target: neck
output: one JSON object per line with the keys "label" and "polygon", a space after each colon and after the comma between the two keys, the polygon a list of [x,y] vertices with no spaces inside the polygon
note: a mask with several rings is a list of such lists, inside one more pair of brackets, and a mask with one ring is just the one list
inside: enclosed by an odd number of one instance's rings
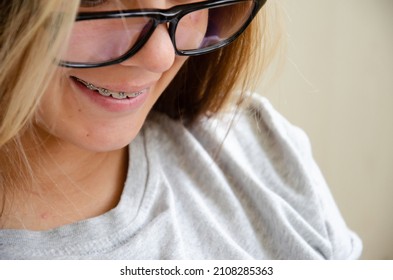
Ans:
{"label": "neck", "polygon": [[[69,143],[63,143],[55,138],[47,138],[27,153],[27,158],[30,164],[34,180],[28,185],[21,182],[13,182],[15,186],[21,186],[12,192],[13,197],[12,204],[6,203],[4,214],[0,219],[5,218],[4,227],[18,229],[23,228],[33,230],[44,230],[68,224],[103,214],[116,206],[120,199],[126,175],[128,160],[128,148],[105,152],[94,152],[81,149]],[[31,147],[31,141],[27,141],[25,147]]]}

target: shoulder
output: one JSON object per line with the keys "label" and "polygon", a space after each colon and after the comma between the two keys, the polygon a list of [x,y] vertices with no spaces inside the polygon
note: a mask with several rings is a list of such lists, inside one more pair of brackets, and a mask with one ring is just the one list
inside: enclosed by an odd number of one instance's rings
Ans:
{"label": "shoulder", "polygon": [[235,108],[229,112],[225,112],[213,118],[207,118],[203,120],[197,125],[190,128],[189,130],[201,145],[212,154],[216,154],[227,164],[233,164],[242,169],[247,169],[254,174],[261,176],[272,175],[274,174],[280,177],[286,177],[289,181],[302,175],[309,175],[316,170],[310,169],[309,162],[313,162],[310,142],[303,130],[293,125],[278,112],[273,107],[267,99],[259,95],[254,94],[243,107]]}
{"label": "shoulder", "polygon": [[[147,129],[150,139],[159,139],[156,145],[160,145],[160,151],[164,151],[167,160],[169,154],[171,164],[181,166],[184,173],[188,169],[209,178],[207,189],[216,193],[222,191],[234,193],[237,198],[238,211],[244,211],[252,222],[253,231],[262,236],[276,236],[266,240],[260,240],[273,251],[279,250],[271,255],[277,258],[315,258],[318,254],[321,258],[334,259],[348,259],[358,258],[361,252],[361,243],[358,237],[348,229],[335,203],[323,176],[313,158],[309,139],[303,131],[290,123],[274,109],[267,99],[255,94],[246,105],[210,118],[206,118],[190,127],[159,114],[152,114],[147,124]],[[223,178],[218,184],[211,183],[217,181],[214,177]],[[283,240],[287,241],[285,252],[282,244]],[[229,185],[228,189],[222,186]]]}

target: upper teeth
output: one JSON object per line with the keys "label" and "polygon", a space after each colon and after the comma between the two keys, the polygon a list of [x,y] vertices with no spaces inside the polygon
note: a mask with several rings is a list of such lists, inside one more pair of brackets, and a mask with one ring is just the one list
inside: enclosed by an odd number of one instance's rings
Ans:
{"label": "upper teeth", "polygon": [[92,90],[97,91],[100,95],[108,97],[110,96],[116,99],[120,99],[133,98],[138,96],[144,92],[142,91],[140,91],[131,93],[121,92],[116,92],[109,90],[108,89],[95,86],[94,85],[90,83],[85,81],[78,78],[75,78],[77,81],[85,85],[88,89]]}

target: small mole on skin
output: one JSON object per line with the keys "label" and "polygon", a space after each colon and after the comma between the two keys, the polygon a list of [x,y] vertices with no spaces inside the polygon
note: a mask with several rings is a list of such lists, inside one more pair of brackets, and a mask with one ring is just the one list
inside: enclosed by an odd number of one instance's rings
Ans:
{"label": "small mole on skin", "polygon": [[41,214],[41,218],[45,220],[49,218],[50,216],[50,214],[46,212]]}

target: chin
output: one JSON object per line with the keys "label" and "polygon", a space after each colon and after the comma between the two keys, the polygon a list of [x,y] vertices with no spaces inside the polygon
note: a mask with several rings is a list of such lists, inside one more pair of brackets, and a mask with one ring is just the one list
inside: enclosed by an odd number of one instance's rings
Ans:
{"label": "chin", "polygon": [[46,148],[54,147],[52,148],[60,147],[62,149],[68,149],[83,152],[108,152],[122,149],[129,145],[135,138],[139,132],[143,123],[136,125],[125,125],[121,126],[109,123],[104,127],[92,124],[79,126],[76,124],[62,126],[52,127],[52,129],[48,129],[48,126],[38,123],[36,127],[39,136],[45,143]]}
{"label": "chin", "polygon": [[139,131],[128,131],[128,133],[120,133],[112,134],[100,132],[94,133],[89,133],[84,135],[80,137],[76,137],[73,139],[64,139],[62,140],[67,142],[72,144],[80,149],[87,151],[94,152],[107,152],[119,150],[124,148],[128,146],[135,138],[139,132]]}
{"label": "chin", "polygon": [[76,149],[82,152],[93,153],[103,153],[121,150],[122,149],[126,147],[131,143],[133,139],[129,139],[125,141],[107,141],[103,142],[102,140],[89,139],[85,139],[85,141],[69,141],[68,143]]}

